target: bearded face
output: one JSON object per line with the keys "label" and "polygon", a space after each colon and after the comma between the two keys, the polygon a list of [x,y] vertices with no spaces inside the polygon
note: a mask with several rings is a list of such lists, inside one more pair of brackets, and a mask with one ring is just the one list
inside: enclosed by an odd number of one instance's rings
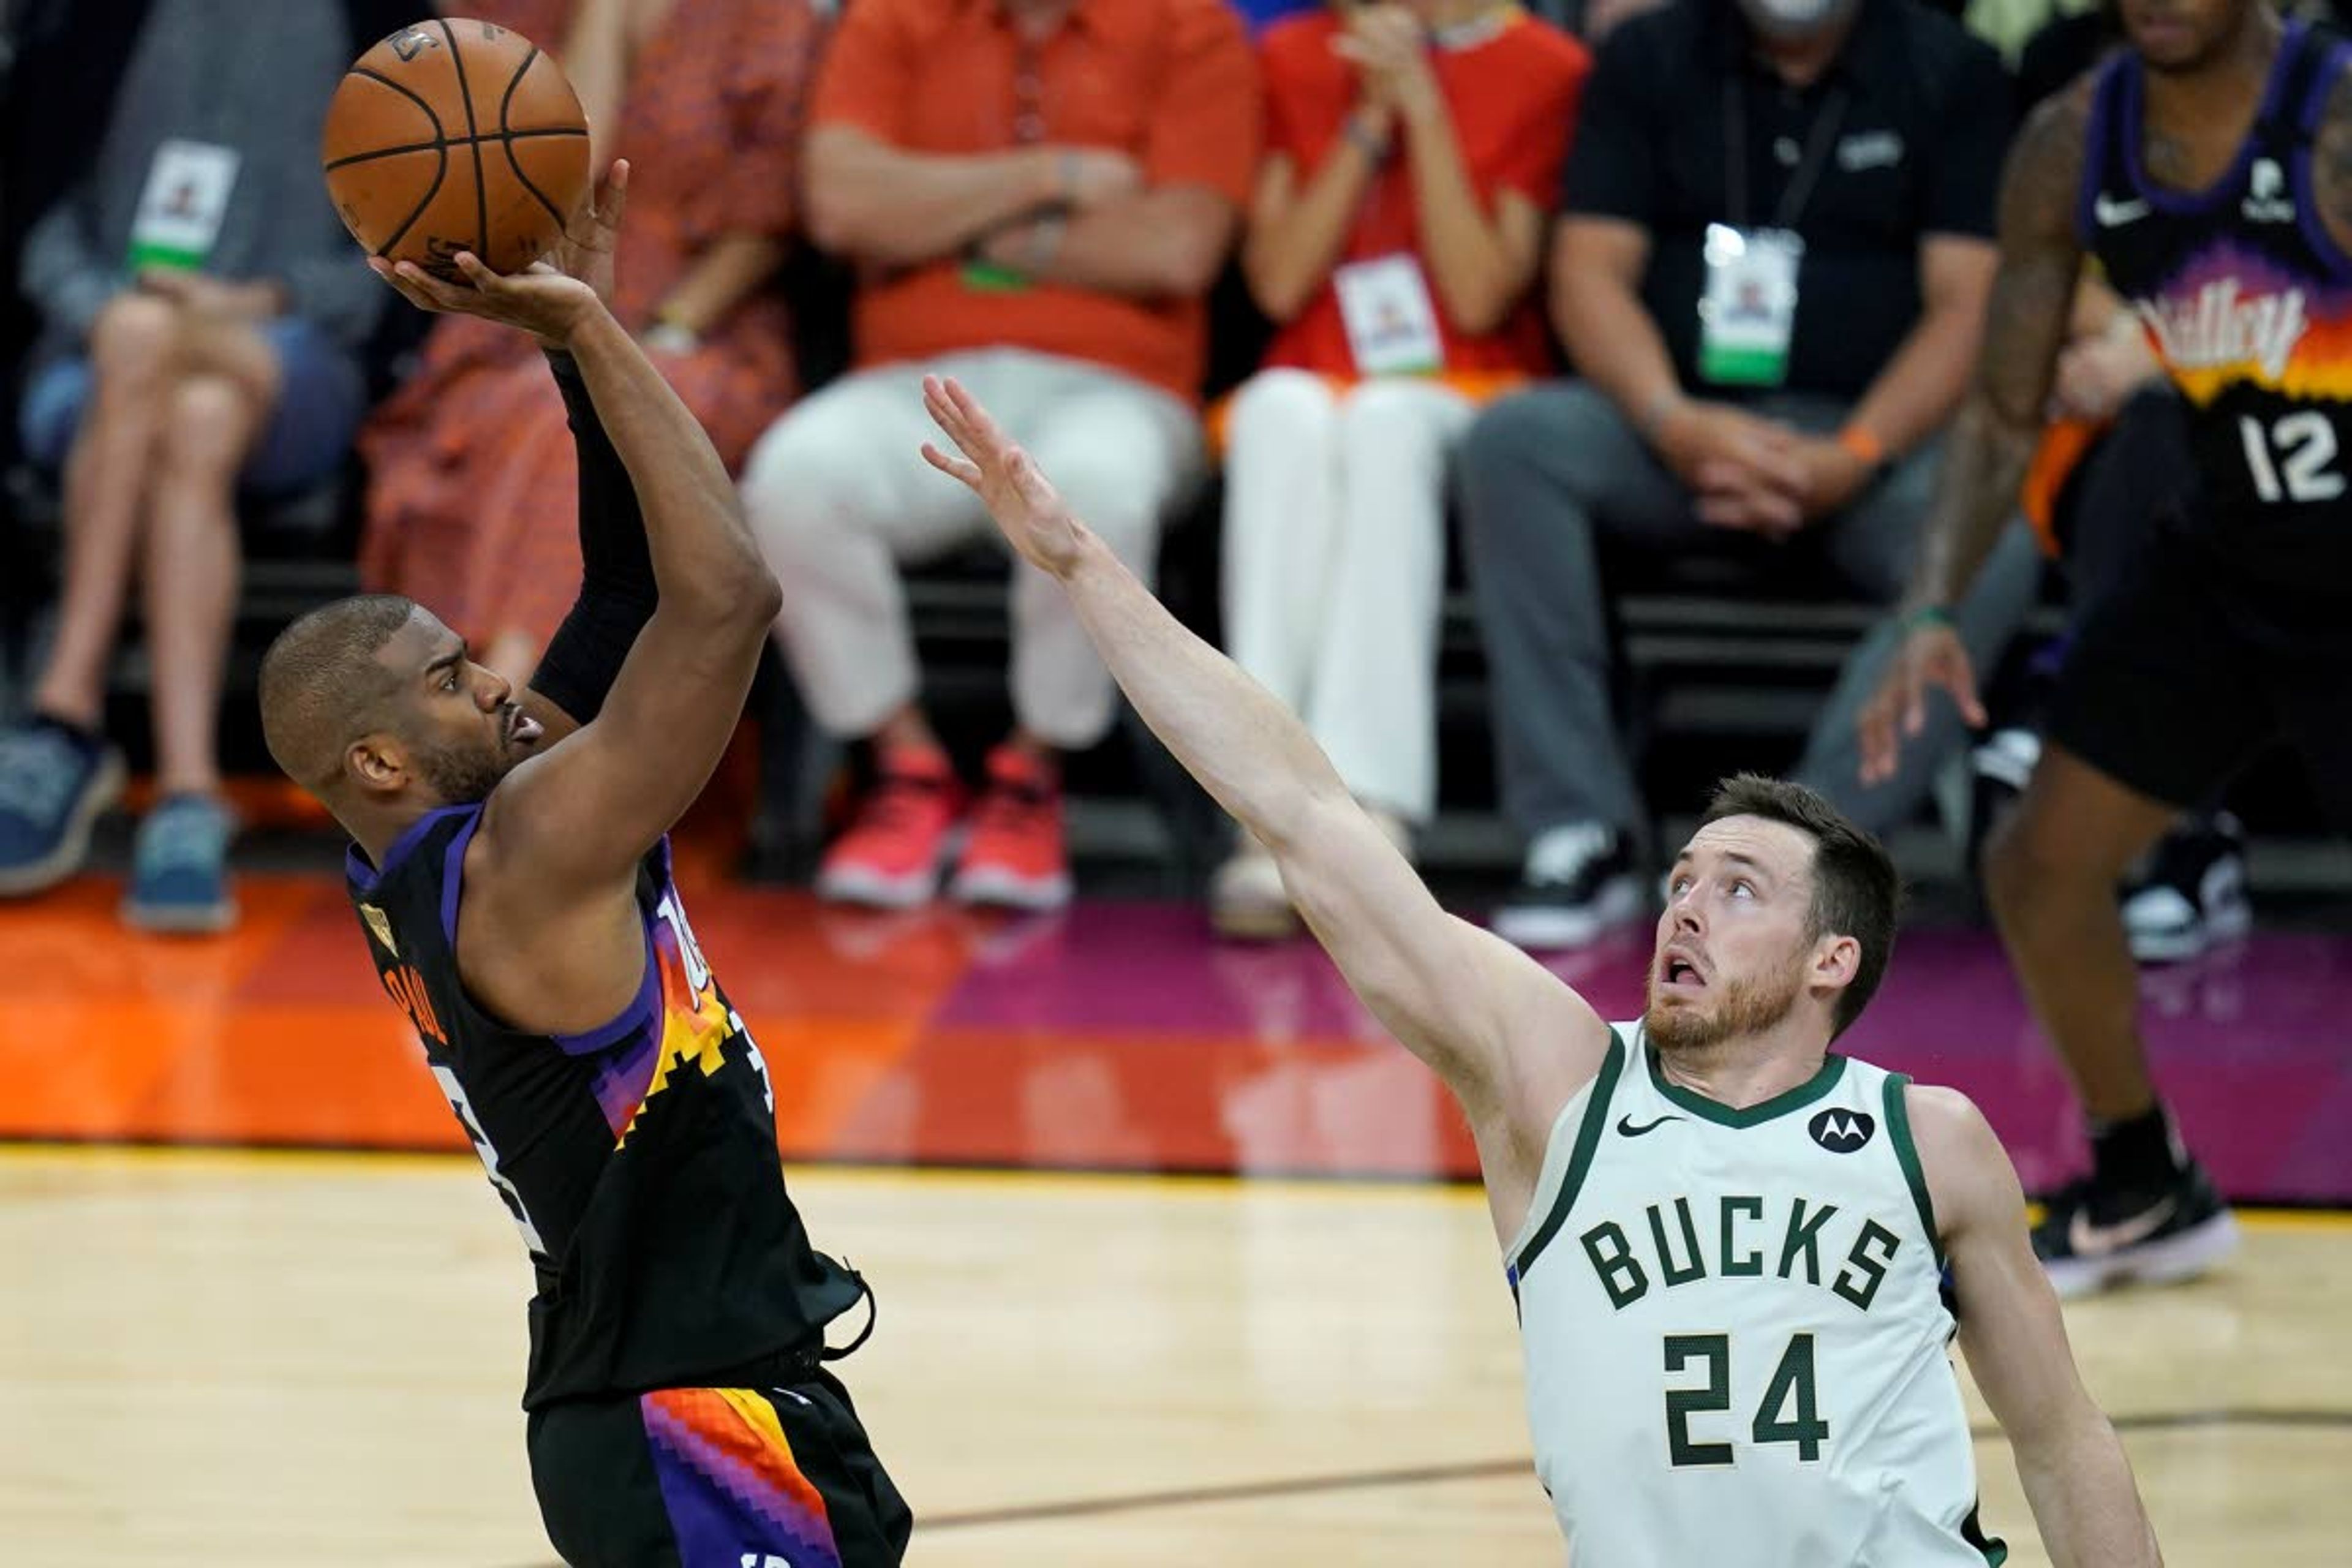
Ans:
{"label": "bearded face", "polygon": [[1663,954],[1654,964],[1643,1021],[1648,1038],[1664,1055],[1700,1052],[1730,1038],[1764,1033],[1777,1026],[1790,1015],[1803,991],[1804,951],[1791,953],[1784,965],[1757,974],[1694,986],[1686,973],[1669,982],[1663,973],[1672,967]]}
{"label": "bearded face", "polygon": [[470,805],[485,800],[508,772],[522,760],[523,753],[495,743],[462,742],[437,746],[419,745],[415,752],[416,765],[429,785],[443,802],[451,805]]}

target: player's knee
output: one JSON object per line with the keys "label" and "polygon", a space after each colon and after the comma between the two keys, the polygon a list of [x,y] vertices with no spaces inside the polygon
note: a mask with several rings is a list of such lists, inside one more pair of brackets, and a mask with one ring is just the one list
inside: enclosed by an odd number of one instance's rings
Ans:
{"label": "player's knee", "polygon": [[141,293],[126,292],[107,304],[91,328],[89,342],[91,362],[102,389],[126,383],[152,381],[169,366],[178,349],[181,332],[178,309],[168,301]]}
{"label": "player's knee", "polygon": [[182,378],[168,394],[161,452],[166,468],[183,478],[227,479],[241,466],[257,427],[259,416],[247,389],[224,376],[197,375]]}

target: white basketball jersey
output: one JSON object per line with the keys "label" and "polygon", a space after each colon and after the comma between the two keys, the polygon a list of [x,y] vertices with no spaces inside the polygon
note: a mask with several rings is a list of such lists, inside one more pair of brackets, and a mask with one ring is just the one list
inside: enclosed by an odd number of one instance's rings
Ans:
{"label": "white basketball jersey", "polygon": [[1985,1568],[2007,1554],[1978,1529],[1973,1448],[1948,1344],[1953,1331],[1931,1204],[1904,1110],[1905,1078],[1832,1053],[1812,1080],[1755,1107],[1737,1111],[1664,1079],[1638,1025],[1620,1024],[1600,1074],[1555,1122],[1528,1219],[1508,1251],[1507,1271],[1519,1309],[1537,1467],[1580,1568],[1722,1563],[1746,1568]]}

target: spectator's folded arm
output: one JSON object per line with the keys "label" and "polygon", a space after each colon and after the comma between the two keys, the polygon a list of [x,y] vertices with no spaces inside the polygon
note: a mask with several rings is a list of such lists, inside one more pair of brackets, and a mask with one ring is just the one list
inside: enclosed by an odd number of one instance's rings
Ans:
{"label": "spectator's folded arm", "polygon": [[1238,222],[1238,212],[1222,193],[1199,186],[1184,185],[1152,190],[1066,220],[1053,219],[1006,233],[990,243],[984,254],[1042,281],[1139,299],[1181,298],[1205,294],[1228,254]]}
{"label": "spectator's folded arm", "polygon": [[1054,149],[1039,146],[983,154],[929,155],[901,151],[858,126],[830,121],[814,127],[805,142],[807,226],[822,248],[866,261],[908,267],[958,253],[980,237],[1062,195],[1063,163]]}

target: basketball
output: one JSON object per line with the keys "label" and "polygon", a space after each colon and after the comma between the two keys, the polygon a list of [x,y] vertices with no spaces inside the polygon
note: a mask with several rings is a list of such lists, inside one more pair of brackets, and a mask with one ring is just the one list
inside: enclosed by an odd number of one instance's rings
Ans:
{"label": "basketball", "polygon": [[590,185],[590,145],[584,112],[557,62],[518,32],[478,20],[435,18],[411,26],[374,45],[350,68],[331,102],[322,138],[321,166],[331,200],[352,235],[375,257],[413,262],[438,279],[462,282],[453,258],[468,249],[501,274],[523,268],[551,247]]}

